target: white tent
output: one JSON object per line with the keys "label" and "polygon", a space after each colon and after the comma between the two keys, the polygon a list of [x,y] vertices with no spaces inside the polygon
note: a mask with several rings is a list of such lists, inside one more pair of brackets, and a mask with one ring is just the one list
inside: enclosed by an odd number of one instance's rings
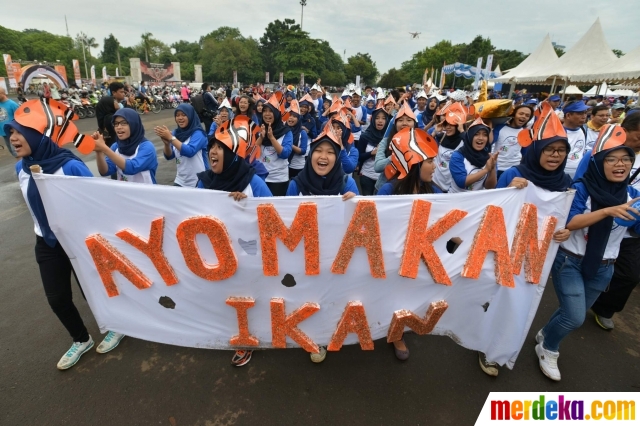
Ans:
{"label": "white tent", "polygon": [[[584,95],[590,97],[595,97],[596,95],[600,95],[604,96],[606,94],[604,93],[611,94],[611,91],[606,83],[602,83],[601,85],[595,85],[590,89],[586,92],[585,91]],[[600,89],[597,88],[600,86]]]}
{"label": "white tent", "polygon": [[570,95],[580,95],[584,94],[577,86],[571,85],[564,90],[563,90],[559,92],[565,94]]}
{"label": "white tent", "polygon": [[614,90],[613,93],[615,97],[638,97],[638,93],[628,89],[620,89],[618,90]]}
{"label": "white tent", "polygon": [[555,78],[560,82],[566,80],[573,82],[578,81],[585,81],[577,77],[578,75],[585,74],[592,74],[603,66],[612,64],[617,58],[606,41],[599,18],[598,18],[588,31],[583,35],[581,39],[562,56],[545,67],[517,80],[523,83],[531,83],[546,84]]}
{"label": "white tent", "polygon": [[597,69],[589,73],[582,73],[577,76],[573,76],[572,81],[576,78],[580,79],[580,81],[623,81],[636,80],[640,79],[640,45],[638,47],[620,58]]}
{"label": "white tent", "polygon": [[492,80],[490,81],[506,83],[516,82],[523,76],[531,75],[541,68],[558,59],[557,55],[551,41],[549,34],[547,34],[535,50],[522,62],[516,67],[511,69],[501,77]]}

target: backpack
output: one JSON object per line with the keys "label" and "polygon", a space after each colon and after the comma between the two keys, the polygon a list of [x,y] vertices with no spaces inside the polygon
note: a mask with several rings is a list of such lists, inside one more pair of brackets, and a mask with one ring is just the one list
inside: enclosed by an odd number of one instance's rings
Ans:
{"label": "backpack", "polygon": [[203,96],[202,94],[198,94],[191,99],[192,105],[194,108],[200,119],[204,118],[203,117],[203,114],[205,107]]}

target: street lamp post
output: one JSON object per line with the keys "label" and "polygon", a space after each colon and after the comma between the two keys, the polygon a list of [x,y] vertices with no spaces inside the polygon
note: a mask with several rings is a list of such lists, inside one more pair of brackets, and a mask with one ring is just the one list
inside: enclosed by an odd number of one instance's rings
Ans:
{"label": "street lamp post", "polygon": [[85,69],[85,78],[88,79],[88,69],[86,60],[85,43],[84,45],[85,37],[84,32],[81,37],[81,39],[83,54]]}
{"label": "street lamp post", "polygon": [[307,4],[307,0],[301,0],[300,3],[302,8],[301,13],[301,29],[302,31],[303,21],[303,14],[304,8]]}

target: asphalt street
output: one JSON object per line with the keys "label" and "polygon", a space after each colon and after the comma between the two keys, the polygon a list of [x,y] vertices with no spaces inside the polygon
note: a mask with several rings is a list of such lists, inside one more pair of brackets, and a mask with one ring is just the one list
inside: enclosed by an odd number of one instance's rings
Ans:
{"label": "asphalt street", "polygon": [[[126,337],[112,353],[101,355],[91,349],[72,370],[57,371],[56,363],[71,344],[70,338],[47,304],[34,255],[35,238],[32,221],[18,186],[13,159],[4,148],[0,153],[0,425],[168,425],[172,426],[337,424],[360,425],[473,425],[490,391],[519,391],[550,392],[587,391],[595,392],[616,391],[640,392],[640,289],[635,291],[624,312],[615,317],[616,329],[610,333],[598,328],[590,312],[583,326],[563,342],[559,364],[563,379],[556,384],[541,374],[534,351],[534,336],[558,304],[550,282],[514,370],[502,368],[498,378],[489,377],[480,370],[476,353],[457,345],[448,337],[407,335],[411,356],[405,364],[396,360],[390,346],[384,340],[376,341],[374,351],[364,352],[357,346],[345,346],[339,353],[330,353],[323,364],[313,364],[301,349],[256,351],[250,363],[240,369],[230,365],[232,352],[176,347]],[[162,144],[152,131],[155,125],[175,126],[172,110],[143,116],[147,137],[155,143],[160,165],[156,175],[159,184],[171,184],[175,175],[175,164],[162,158]],[[88,306],[74,285],[75,301],[95,341],[102,338]],[[95,118],[77,121],[82,133],[96,130]],[[93,155],[83,158],[97,175]]]}

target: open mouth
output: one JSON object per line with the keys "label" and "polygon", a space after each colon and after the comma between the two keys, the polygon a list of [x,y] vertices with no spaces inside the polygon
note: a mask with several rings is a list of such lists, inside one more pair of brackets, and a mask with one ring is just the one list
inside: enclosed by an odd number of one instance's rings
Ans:
{"label": "open mouth", "polygon": [[323,170],[327,168],[329,164],[328,161],[322,160],[318,160],[317,163],[316,163],[319,169]]}
{"label": "open mouth", "polygon": [[214,168],[218,163],[218,158],[216,157],[210,157],[210,163],[212,168]]}
{"label": "open mouth", "polygon": [[626,177],[626,170],[624,169],[614,169],[612,172],[613,176],[617,178],[622,178],[622,179]]}
{"label": "open mouth", "polygon": [[11,144],[16,151],[17,151],[21,150],[22,146],[22,144],[20,143],[11,143]]}

